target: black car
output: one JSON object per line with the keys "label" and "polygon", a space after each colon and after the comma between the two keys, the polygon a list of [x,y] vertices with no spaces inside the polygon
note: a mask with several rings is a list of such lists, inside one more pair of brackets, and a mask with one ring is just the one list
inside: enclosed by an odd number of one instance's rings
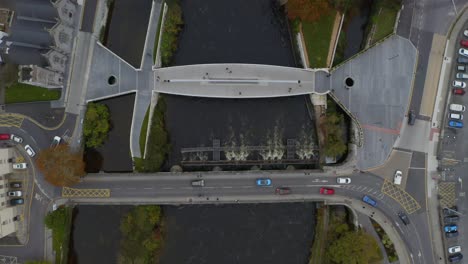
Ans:
{"label": "black car", "polygon": [[10,201],[10,205],[20,205],[24,204],[24,199],[22,198],[18,198],[14,199],[11,199]]}
{"label": "black car", "polygon": [[405,225],[411,224],[410,223],[410,221],[408,217],[405,213],[401,212],[399,212],[398,215],[399,217]]}
{"label": "black car", "polygon": [[416,114],[415,114],[414,110],[411,110],[408,115],[408,124],[410,125],[414,125],[415,123],[416,118]]}
{"label": "black car", "polygon": [[446,238],[450,238],[457,237],[458,235],[458,231],[453,231],[455,232],[446,232],[445,234]]}
{"label": "black car", "polygon": [[460,217],[456,215],[454,215],[450,216],[444,217],[444,222],[447,223],[453,223],[458,222]]}
{"label": "black car", "polygon": [[457,206],[453,206],[449,208],[444,208],[443,210],[443,214],[444,216],[448,216],[455,215],[458,210]]}
{"label": "black car", "polygon": [[460,56],[457,58],[457,62],[463,64],[468,64],[468,58],[462,57]]}
{"label": "black car", "polygon": [[461,261],[463,259],[463,255],[461,253],[457,253],[453,255],[448,258],[450,263],[453,263]]}
{"label": "black car", "polygon": [[10,188],[20,188],[22,187],[22,183],[20,182],[10,182],[9,185]]}

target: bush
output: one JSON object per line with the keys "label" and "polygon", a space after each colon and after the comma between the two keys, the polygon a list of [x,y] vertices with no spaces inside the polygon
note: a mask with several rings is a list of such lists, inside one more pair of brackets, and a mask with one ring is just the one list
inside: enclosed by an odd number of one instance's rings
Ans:
{"label": "bush", "polygon": [[71,228],[72,216],[72,207],[61,207],[56,210],[47,214],[45,218],[45,223],[46,227],[52,230],[53,248],[55,252],[55,263],[58,264],[62,263],[66,263],[67,258],[68,254],[69,242]]}
{"label": "bush", "polygon": [[325,156],[334,157],[345,154],[347,150],[347,146],[344,137],[342,126],[344,122],[344,115],[337,111],[335,103],[331,99],[327,99],[327,115],[325,123],[325,128],[326,136],[324,152]]}
{"label": "bush", "polygon": [[179,1],[174,0],[165,1],[168,5],[168,10],[166,15],[161,43],[161,49],[160,47],[162,65],[167,67],[171,63],[173,55],[177,49],[178,37],[179,34],[182,29],[183,24],[182,11],[180,6]]}
{"label": "bush", "polygon": [[89,103],[87,106],[87,110],[85,116],[83,129],[83,133],[85,141],[86,148],[95,148],[101,146],[107,138],[110,127],[110,115],[108,107],[106,105],[97,103]]}

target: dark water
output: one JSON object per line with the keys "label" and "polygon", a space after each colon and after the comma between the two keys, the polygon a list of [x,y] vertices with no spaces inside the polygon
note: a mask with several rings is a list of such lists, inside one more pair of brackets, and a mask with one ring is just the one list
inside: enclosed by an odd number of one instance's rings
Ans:
{"label": "dark water", "polygon": [[109,108],[111,119],[111,129],[105,142],[104,145],[96,149],[89,149],[85,151],[86,172],[97,172],[101,171],[110,172],[127,172],[133,170],[132,161],[130,153],[130,131],[134,105],[135,94],[126,95],[99,101],[99,103],[105,104]]}
{"label": "dark water", "polygon": [[166,216],[168,233],[163,253],[161,257],[161,264],[172,264],[177,263],[184,264],[193,263],[216,264],[220,263],[227,264],[261,264],[265,263],[272,264],[303,264],[307,262],[314,232],[315,218],[315,203],[290,203],[286,204],[229,205],[165,207],[163,212]]}
{"label": "dark water", "polygon": [[364,41],[365,33],[366,26],[369,19],[370,12],[372,0],[362,0],[358,1],[359,6],[351,9],[347,15],[349,19],[345,18],[343,29],[346,34],[346,47],[344,51],[344,60],[348,59],[360,51],[365,45]]}
{"label": "dark water", "polygon": [[104,264],[117,264],[117,254],[119,249],[121,233],[120,232],[120,219],[133,207],[129,206],[91,206],[81,205],[74,208],[74,221],[72,233],[72,243],[70,253],[70,264],[91,264],[95,263]]}
{"label": "dark water", "polygon": [[111,50],[136,68],[139,68],[141,63],[146,35],[152,4],[152,0],[138,0],[134,1],[128,0],[114,0],[114,7],[112,11],[112,16],[110,21],[107,38],[106,46]]}

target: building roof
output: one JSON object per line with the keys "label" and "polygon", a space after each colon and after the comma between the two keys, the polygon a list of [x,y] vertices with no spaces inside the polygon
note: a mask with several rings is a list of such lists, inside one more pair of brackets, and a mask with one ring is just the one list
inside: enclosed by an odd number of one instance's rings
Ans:
{"label": "building roof", "polygon": [[47,60],[49,64],[50,65],[46,68],[56,71],[60,73],[64,73],[68,57],[65,55],[56,50],[49,50],[47,53],[43,54],[44,56]]}
{"label": "building roof", "polygon": [[76,5],[72,2],[69,0],[58,0],[54,3],[52,3],[57,10],[60,18],[61,22],[67,25],[72,26],[74,21],[74,19],[76,12]]}
{"label": "building roof", "polygon": [[48,88],[63,88],[63,74],[44,68],[34,65],[19,65],[19,77],[18,82],[23,83]]}
{"label": "building roof", "polygon": [[73,29],[70,27],[65,25],[65,24],[58,22],[58,23],[48,30],[54,40],[55,46],[59,50],[60,50],[66,54],[70,53],[72,49],[73,39]]}

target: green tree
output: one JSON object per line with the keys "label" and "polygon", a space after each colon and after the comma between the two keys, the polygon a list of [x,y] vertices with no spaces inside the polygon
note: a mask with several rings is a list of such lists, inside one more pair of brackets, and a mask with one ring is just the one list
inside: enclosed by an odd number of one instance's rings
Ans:
{"label": "green tree", "polygon": [[41,261],[35,260],[33,261],[27,261],[23,264],[52,264],[51,262],[47,261]]}
{"label": "green tree", "polygon": [[166,14],[166,20],[164,23],[163,33],[161,41],[161,50],[160,48],[162,65],[165,66],[169,66],[171,62],[173,54],[177,50],[178,40],[178,36],[181,30],[184,23],[182,16],[182,10],[180,4],[178,0],[169,0],[165,2],[168,4],[168,10]]}
{"label": "green tree", "polygon": [[335,240],[327,250],[327,254],[330,260],[335,263],[344,264],[365,264],[374,262],[382,259],[382,255],[379,248],[376,240],[370,235],[360,230],[356,232],[352,231],[347,232],[342,235],[336,240]]}
{"label": "green tree", "polygon": [[108,107],[106,105],[97,103],[88,103],[83,128],[83,133],[86,147],[90,148],[94,148],[98,147],[102,145],[106,139],[110,128],[110,115]]}
{"label": "green tree", "polygon": [[347,146],[344,139],[343,128],[344,118],[343,114],[337,111],[336,103],[330,98],[327,102],[327,110],[325,124],[325,131],[326,137],[325,141],[324,154],[330,157],[336,157],[345,154],[347,150]]}

